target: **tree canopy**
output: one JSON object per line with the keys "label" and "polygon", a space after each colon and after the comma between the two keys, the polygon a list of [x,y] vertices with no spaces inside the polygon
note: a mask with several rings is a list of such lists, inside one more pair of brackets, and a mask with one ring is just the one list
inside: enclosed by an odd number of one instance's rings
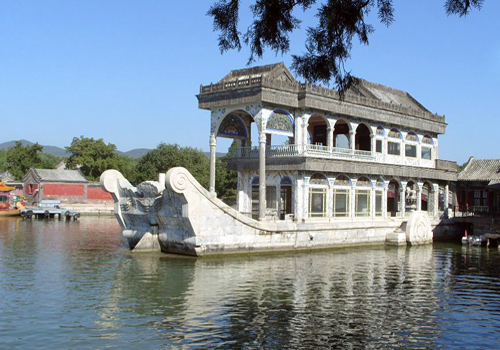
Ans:
{"label": "tree canopy", "polygon": [[22,178],[28,171],[32,167],[39,167],[42,163],[42,159],[41,154],[44,147],[37,143],[30,145],[23,145],[20,141],[16,141],[14,146],[8,148],[6,154],[6,167],[9,172],[18,180],[22,179]]}
{"label": "tree canopy", "polygon": [[137,166],[137,182],[149,180],[157,179],[159,173],[168,171],[171,168],[181,166],[189,170],[192,175],[196,178],[201,185],[207,188],[209,181],[209,159],[203,152],[197,149],[189,147],[181,147],[176,144],[169,144],[161,143],[155,149],[151,150],[139,159]]}
{"label": "tree canopy", "polygon": [[[176,144],[168,144],[162,143],[140,158],[137,164],[135,182],[138,183],[143,181],[156,179],[159,173],[166,172],[171,168],[181,166],[187,169],[202,186],[208,189],[210,173],[210,161],[206,154],[200,150],[189,147],[181,147]],[[216,191],[221,199],[231,203],[236,199],[236,187],[237,177],[236,172],[228,171],[224,158],[217,158],[216,165]]]}
{"label": "tree canopy", "polygon": [[[296,9],[309,10],[316,6],[316,17],[318,21],[315,26],[308,26],[304,53],[300,55],[292,55],[292,70],[310,82],[323,82],[327,84],[332,80],[339,91],[343,92],[358,80],[345,69],[345,63],[350,57],[353,39],[357,37],[362,44],[369,45],[369,35],[374,32],[374,27],[364,21],[373,8],[377,10],[379,21],[389,27],[394,20],[393,0],[253,0],[250,9],[254,20],[243,35],[240,31],[239,26],[240,0],[218,0],[210,8],[207,14],[212,17],[214,30],[219,32],[218,43],[221,53],[234,49],[241,50],[242,42],[250,48],[249,64],[262,57],[266,48],[282,54],[288,53],[290,46],[289,34],[300,28],[301,22],[295,15]],[[444,9],[448,15],[467,16],[472,8],[481,9],[484,0],[445,0]]]}
{"label": "tree canopy", "polygon": [[79,168],[83,175],[89,180],[94,181],[98,181],[103,171],[110,169],[120,169],[122,164],[119,156],[116,152],[116,146],[113,144],[105,144],[102,138],[97,140],[81,136],[80,138],[74,137],[70,146],[66,147],[66,150],[72,154],[68,159],[66,165],[67,168],[72,169]]}

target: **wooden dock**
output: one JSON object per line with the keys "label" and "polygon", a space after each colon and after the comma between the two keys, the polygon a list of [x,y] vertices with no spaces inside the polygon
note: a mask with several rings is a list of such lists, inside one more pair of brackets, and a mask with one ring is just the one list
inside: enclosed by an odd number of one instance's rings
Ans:
{"label": "wooden dock", "polygon": [[65,218],[67,220],[77,220],[80,216],[80,214],[71,209],[61,208],[59,200],[42,200],[37,207],[30,207],[20,210],[20,215],[25,219],[31,219],[32,217],[41,218],[52,218],[56,217],[59,219]]}

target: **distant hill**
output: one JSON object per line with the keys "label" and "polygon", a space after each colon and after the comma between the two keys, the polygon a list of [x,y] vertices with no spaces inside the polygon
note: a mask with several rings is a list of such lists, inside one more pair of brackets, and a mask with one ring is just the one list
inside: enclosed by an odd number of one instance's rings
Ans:
{"label": "distant hill", "polygon": [[[46,145],[42,145],[43,147],[43,152],[57,156],[68,157],[70,156],[70,152],[69,154],[64,148],[62,148],[56,146]],[[0,143],[0,149],[7,149],[11,147],[15,146],[16,141],[20,141],[23,145],[33,145],[34,143],[30,141],[26,140],[22,139],[24,140],[15,140],[9,141],[2,143]]]}
{"label": "distant hill", "polygon": [[122,154],[136,159],[141,157],[151,150],[150,149],[144,148],[139,148],[124,152],[119,152]]}
{"label": "distant hill", "polygon": [[[56,146],[47,145],[43,145],[43,151],[49,154],[57,156],[65,157],[69,157],[71,154],[64,149]],[[151,150],[146,148],[136,148],[138,149],[133,149],[126,152],[118,151],[116,153],[124,155],[137,159],[141,157]],[[24,145],[33,145],[34,143],[30,141],[22,139],[24,140],[14,140],[5,142],[0,144],[0,149],[7,149],[10,147],[15,146],[15,141],[20,141]],[[227,153],[217,152],[217,157],[222,157]],[[210,152],[204,152],[209,158]]]}

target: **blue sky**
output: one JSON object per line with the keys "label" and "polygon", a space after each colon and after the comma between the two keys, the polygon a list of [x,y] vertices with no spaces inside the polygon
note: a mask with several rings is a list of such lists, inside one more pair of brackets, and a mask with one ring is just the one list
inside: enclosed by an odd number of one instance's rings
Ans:
{"label": "blue sky", "polygon": [[[221,55],[217,46],[217,33],[213,32],[211,19],[205,15],[212,1],[116,0],[47,0],[41,1],[5,0],[0,3],[0,115],[4,128],[0,142],[21,139],[63,147],[69,145],[73,137],[82,136],[100,138],[124,151],[136,148],[155,148],[160,142],[173,143],[208,150],[210,113],[197,108],[197,94],[201,83],[216,82],[232,69],[245,68],[249,56],[246,50]],[[473,12],[465,18],[447,17],[443,8],[444,0],[394,1],[396,22],[388,28],[378,23],[375,12],[368,20],[376,29],[370,38],[370,46],[355,45],[347,67],[358,77],[407,91],[433,113],[444,114],[449,125],[445,135],[440,136],[440,158],[464,163],[472,154],[477,158],[499,158],[500,138],[497,131],[500,97],[500,1],[486,0],[482,10]],[[270,51],[256,65],[282,62],[290,66],[291,55],[280,56]],[[292,36],[291,54],[304,51],[304,32],[298,32]],[[303,28],[314,24],[313,13],[303,15],[299,12]],[[251,19],[245,6],[242,23],[246,26]],[[225,152],[228,142],[219,142],[218,151]]]}

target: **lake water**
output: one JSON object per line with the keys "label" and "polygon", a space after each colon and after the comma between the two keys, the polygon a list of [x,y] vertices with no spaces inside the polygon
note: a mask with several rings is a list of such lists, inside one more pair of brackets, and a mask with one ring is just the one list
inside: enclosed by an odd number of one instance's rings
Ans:
{"label": "lake water", "polygon": [[391,348],[396,349],[494,349],[500,347],[500,255],[497,249],[465,248],[459,245],[434,245],[406,248],[371,248],[341,249],[308,253],[210,258],[197,259],[160,254],[132,254],[127,248],[115,219],[83,217],[76,222],[10,219],[0,218],[0,349],[214,349],[318,349],[322,348],[367,349]]}

